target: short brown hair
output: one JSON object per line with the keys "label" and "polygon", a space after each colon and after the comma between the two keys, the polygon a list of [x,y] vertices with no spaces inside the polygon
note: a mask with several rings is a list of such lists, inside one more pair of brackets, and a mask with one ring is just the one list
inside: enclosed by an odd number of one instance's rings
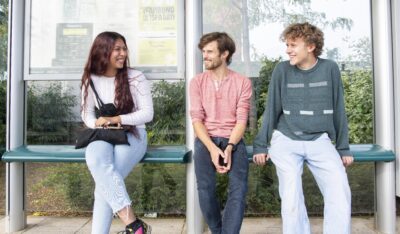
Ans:
{"label": "short brown hair", "polygon": [[218,45],[218,49],[220,53],[222,53],[226,51],[230,52],[229,53],[226,59],[226,63],[229,65],[231,62],[232,55],[234,54],[236,48],[233,40],[227,33],[223,32],[212,32],[202,36],[198,45],[198,47],[201,51],[209,42],[216,41]]}
{"label": "short brown hair", "polygon": [[324,45],[324,33],[317,27],[307,22],[303,23],[297,23],[289,25],[283,32],[280,38],[283,42],[287,39],[293,39],[300,38],[304,39],[305,43],[308,45],[314,44],[315,48],[313,52],[316,57],[317,57],[322,54],[322,49]]}

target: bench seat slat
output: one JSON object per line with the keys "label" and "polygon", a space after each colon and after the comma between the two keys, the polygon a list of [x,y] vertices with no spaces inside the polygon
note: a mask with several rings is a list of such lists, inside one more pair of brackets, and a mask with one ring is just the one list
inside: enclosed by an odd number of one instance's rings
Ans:
{"label": "bench seat slat", "polygon": [[[21,146],[13,150],[4,153],[2,157],[2,161],[7,162],[85,162],[84,153],[84,149],[75,150],[73,145],[28,145],[26,146]],[[184,146],[158,146],[156,147],[149,147],[145,156],[142,160],[143,163],[186,163],[188,162],[191,151]],[[354,156],[355,161],[362,162],[373,162],[382,161],[387,162],[395,160],[395,155],[392,151],[375,144],[355,144],[350,145],[350,149]],[[252,161],[253,150],[252,146],[247,146],[248,161]]]}
{"label": "bench seat slat", "polygon": [[[84,155],[85,149],[76,149],[71,145],[28,145],[26,146],[21,146],[13,150],[4,153],[2,157],[2,161],[7,162],[85,162],[85,157]],[[158,146],[156,147],[149,147],[144,157],[141,162],[146,163],[186,163],[188,162],[191,151],[184,146]]]}
{"label": "bench seat slat", "polygon": [[[390,150],[385,149],[382,147],[378,145],[374,144],[352,144],[354,145],[350,145],[350,150],[353,154],[354,158],[355,161],[360,162],[375,162],[382,161],[387,162],[396,160],[395,159],[395,154]],[[247,150],[248,158],[249,161],[252,161],[253,151],[253,147],[251,146],[247,146]]]}

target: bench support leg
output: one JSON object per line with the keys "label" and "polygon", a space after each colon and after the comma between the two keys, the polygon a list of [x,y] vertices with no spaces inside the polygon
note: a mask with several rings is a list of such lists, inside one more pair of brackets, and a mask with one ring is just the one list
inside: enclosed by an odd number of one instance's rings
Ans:
{"label": "bench support leg", "polygon": [[395,186],[395,162],[376,162],[375,165],[375,215],[375,220],[376,228],[380,233],[387,234],[396,234],[396,217]]}
{"label": "bench support leg", "polygon": [[15,232],[24,229],[26,225],[25,205],[25,182],[24,163],[16,162],[6,163],[6,216],[5,223],[6,233]]}

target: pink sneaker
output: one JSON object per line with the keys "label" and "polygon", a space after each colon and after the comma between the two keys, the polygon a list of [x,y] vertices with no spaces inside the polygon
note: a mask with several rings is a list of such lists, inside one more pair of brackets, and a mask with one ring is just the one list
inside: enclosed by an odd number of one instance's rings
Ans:
{"label": "pink sneaker", "polygon": [[141,220],[137,218],[134,222],[126,226],[125,230],[123,231],[118,232],[117,234],[151,234],[151,226],[147,224]]}

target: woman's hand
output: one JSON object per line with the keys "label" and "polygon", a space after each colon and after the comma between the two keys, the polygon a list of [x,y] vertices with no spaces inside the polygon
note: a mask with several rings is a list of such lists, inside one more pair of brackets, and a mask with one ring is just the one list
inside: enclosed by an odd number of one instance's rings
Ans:
{"label": "woman's hand", "polygon": [[115,116],[111,117],[99,117],[96,121],[95,123],[96,127],[107,127],[107,126],[116,124],[120,125],[121,121],[121,120],[120,116]]}
{"label": "woman's hand", "polygon": [[96,120],[95,125],[97,127],[104,127],[109,125],[112,123],[105,117],[100,117]]}

